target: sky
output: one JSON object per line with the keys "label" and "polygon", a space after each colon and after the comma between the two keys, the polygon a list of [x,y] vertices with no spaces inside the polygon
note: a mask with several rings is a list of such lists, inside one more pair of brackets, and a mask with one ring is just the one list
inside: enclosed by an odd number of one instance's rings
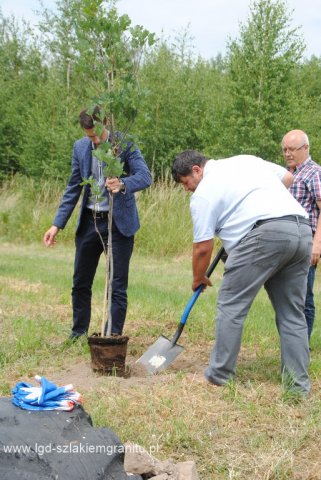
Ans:
{"label": "sky", "polygon": [[[133,25],[139,24],[160,37],[167,39],[171,43],[175,38],[188,28],[194,53],[208,59],[220,53],[224,55],[226,51],[226,44],[229,39],[238,39],[240,23],[246,23],[250,12],[251,0],[118,0],[116,6],[120,14],[127,13],[132,21]],[[293,9],[291,26],[296,27],[301,26],[301,33],[306,44],[305,56],[308,58],[314,55],[321,57],[321,0],[287,0],[289,14]],[[0,0],[1,13],[6,17],[12,14],[17,18],[23,18],[36,25],[37,17],[33,12],[39,8],[40,4],[38,0]],[[44,6],[52,10],[56,2],[52,0],[43,0]]]}

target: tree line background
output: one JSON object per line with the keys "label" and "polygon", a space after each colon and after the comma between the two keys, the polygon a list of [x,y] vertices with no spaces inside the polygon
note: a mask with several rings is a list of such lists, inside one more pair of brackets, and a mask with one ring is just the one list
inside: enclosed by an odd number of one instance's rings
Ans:
{"label": "tree line background", "polygon": [[[140,86],[148,93],[140,104],[131,105],[138,113],[132,132],[156,180],[166,178],[175,154],[185,149],[198,149],[214,159],[244,153],[254,154],[277,163],[282,163],[280,144],[283,135],[290,129],[299,128],[307,132],[310,138],[312,157],[318,162],[321,157],[321,57],[306,58],[304,40],[300,28],[292,24],[292,12],[284,1],[257,0],[250,5],[247,23],[241,24],[238,39],[228,39],[225,57],[213,49],[213,59],[206,60],[193,54],[193,40],[186,29],[173,41],[160,39],[146,51],[139,68]],[[43,8],[39,13],[39,29],[36,34],[26,22],[19,22],[13,17],[4,17],[0,9],[0,182],[19,174],[37,179],[42,178],[66,181],[70,171],[72,145],[82,134],[78,124],[78,114],[103,86],[99,73],[101,22],[102,8],[117,15],[117,2],[113,0],[57,0],[55,13]],[[112,15],[109,15],[109,29],[113,28]]]}

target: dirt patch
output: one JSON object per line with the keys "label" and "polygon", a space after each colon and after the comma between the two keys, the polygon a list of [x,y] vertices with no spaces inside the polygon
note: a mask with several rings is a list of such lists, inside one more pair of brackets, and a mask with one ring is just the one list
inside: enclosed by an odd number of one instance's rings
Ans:
{"label": "dirt patch", "polygon": [[39,282],[34,283],[27,281],[23,280],[13,279],[10,277],[1,277],[1,283],[3,283],[6,287],[8,289],[18,292],[36,293],[40,292],[43,288],[41,283]]}
{"label": "dirt patch", "polygon": [[[142,364],[136,363],[139,355],[126,354],[126,371],[124,376],[109,375],[94,371],[90,358],[86,360],[83,358],[77,358],[69,359],[68,363],[64,362],[64,367],[60,368],[46,366],[46,368],[36,372],[38,374],[43,375],[55,383],[60,386],[72,383],[77,391],[82,394],[112,385],[122,390],[124,389],[140,387],[146,387],[159,384],[165,384],[169,382],[179,373],[186,376],[193,384],[195,381],[207,383],[204,376],[204,371],[208,365],[209,358],[210,346],[206,347],[194,346],[193,350],[186,349],[164,370],[155,374],[150,374]],[[243,361],[252,355],[243,346],[240,357]],[[33,383],[33,377],[22,380]]]}
{"label": "dirt patch", "polygon": [[90,361],[86,362],[76,363],[68,366],[68,368],[62,372],[52,372],[47,374],[51,381],[59,385],[63,385],[71,383],[74,385],[75,389],[81,393],[84,391],[93,390],[112,382],[116,382],[121,387],[126,388],[144,384],[152,384],[160,381],[161,380],[159,375],[149,376],[144,369],[142,369],[135,364],[133,359],[133,363],[127,363],[128,372],[126,377],[119,377],[111,375],[104,375],[93,371]]}
{"label": "dirt patch", "polygon": [[145,378],[150,377],[149,373],[145,367],[145,366],[139,363],[136,363],[133,358],[132,361],[128,367],[128,378],[134,378],[138,377],[139,378]]}
{"label": "dirt patch", "polygon": [[81,393],[90,390],[94,390],[115,381],[120,388],[128,388],[145,385],[146,386],[166,382],[180,371],[186,371],[186,373],[193,374],[201,377],[206,366],[202,360],[196,357],[190,357],[186,355],[181,355],[166,371],[155,374],[149,374],[143,365],[136,363],[136,358],[127,355],[126,366],[126,377],[120,377],[109,375],[103,375],[93,371],[90,360],[72,363],[63,371],[53,371],[47,370],[44,374],[49,379],[58,385],[64,385],[72,383],[77,391]]}
{"label": "dirt patch", "polygon": [[192,357],[186,354],[178,357],[172,365],[171,368],[174,372],[181,371],[187,372],[189,373],[203,375],[204,371],[208,364],[201,358],[193,356]]}

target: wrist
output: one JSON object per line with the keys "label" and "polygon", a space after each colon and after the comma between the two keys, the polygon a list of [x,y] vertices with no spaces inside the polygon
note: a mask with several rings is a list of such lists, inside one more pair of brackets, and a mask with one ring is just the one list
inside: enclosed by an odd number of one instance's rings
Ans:
{"label": "wrist", "polygon": [[205,276],[201,277],[197,276],[199,277],[193,277],[193,284],[195,285],[199,285],[203,283],[204,283],[204,277]]}
{"label": "wrist", "polygon": [[122,179],[119,179],[120,185],[120,189],[119,191],[123,193],[126,193],[126,186]]}

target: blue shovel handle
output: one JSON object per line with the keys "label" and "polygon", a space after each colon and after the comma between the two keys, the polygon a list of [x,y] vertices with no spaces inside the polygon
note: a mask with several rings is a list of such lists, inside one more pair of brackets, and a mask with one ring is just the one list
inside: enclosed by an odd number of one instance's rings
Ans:
{"label": "blue shovel handle", "polygon": [[[194,292],[192,296],[188,302],[185,308],[183,313],[177,330],[171,341],[171,346],[175,345],[179,338],[181,334],[186,322],[190,312],[196,301],[203,289],[205,285],[201,283]],[[208,269],[205,275],[209,278],[212,273],[220,260],[224,251],[224,247],[221,247]]]}
{"label": "blue shovel handle", "polygon": [[186,322],[190,312],[196,301],[203,289],[205,285],[203,284],[201,284],[194,292],[192,296],[188,302],[181,317],[180,323],[181,325],[185,325]]}

